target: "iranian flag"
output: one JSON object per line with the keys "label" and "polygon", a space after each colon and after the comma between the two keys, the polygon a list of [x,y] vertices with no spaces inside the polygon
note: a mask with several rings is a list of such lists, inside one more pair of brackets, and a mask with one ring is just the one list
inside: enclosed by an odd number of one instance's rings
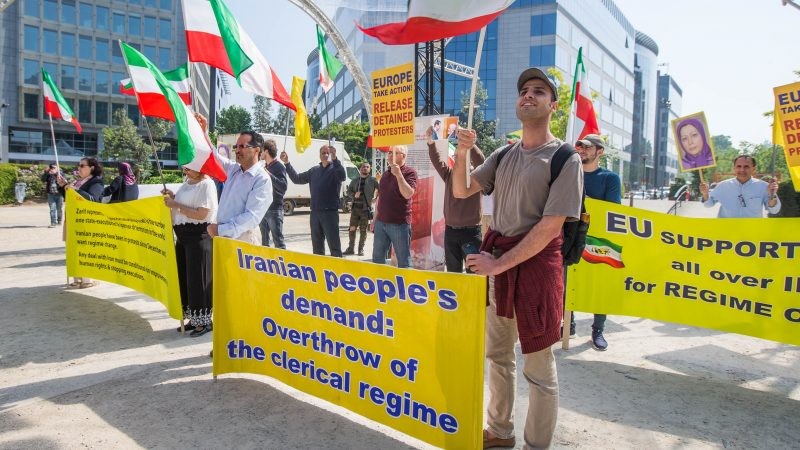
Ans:
{"label": "iranian flag", "polygon": [[567,135],[566,137],[568,142],[573,143],[578,140],[589,134],[600,134],[600,130],[598,124],[591,97],[585,68],[582,55],[582,46],[578,52],[570,103],[570,111]]}
{"label": "iranian flag", "polygon": [[622,247],[606,239],[586,236],[586,245],[581,258],[588,262],[595,264],[602,263],[607,264],[615,268],[621,268],[625,267],[622,258]]}
{"label": "iranian flag", "polygon": [[172,85],[157,68],[154,64],[134,48],[120,41],[121,49],[130,74],[132,83],[136,92],[142,115],[148,115],[145,111],[149,108],[151,112],[157,110],[162,118],[167,115],[166,109],[169,109],[170,120],[175,121],[178,147],[178,164],[188,168],[208,175],[220,181],[225,181],[227,177],[224,169],[214,155],[214,148],[191,110],[182,100]]}
{"label": "iranian flag", "polygon": [[336,78],[342,67],[342,63],[336,59],[333,55],[329,54],[325,45],[325,35],[317,24],[316,26],[319,58],[319,69],[320,73],[319,78],[320,84],[324,92],[326,93],[333,87],[335,78]]}
{"label": "iranian flag", "polygon": [[78,133],[82,135],[82,127],[75,117],[74,113],[67,103],[65,99],[56,86],[52,78],[46,70],[42,68],[44,111],[53,119],[60,119],[72,123],[75,127]]}
{"label": "iranian flag", "polygon": [[293,110],[296,109],[288,93],[267,61],[226,6],[221,0],[183,0],[183,9],[189,60],[193,62],[204,62],[231,75],[245,91],[271,99]]}
{"label": "iranian flag", "polygon": [[[164,76],[172,85],[185,104],[190,105],[192,104],[192,99],[190,89],[190,81],[188,68],[188,64],[184,62],[184,64],[175,69],[167,72],[163,72]],[[129,95],[134,96],[136,93],[130,78],[120,80],[120,92],[125,95]]]}
{"label": "iranian flag", "polygon": [[409,0],[408,5],[408,15],[407,20],[403,22],[389,23],[367,28],[357,25],[362,32],[375,38],[388,45],[400,45],[418,43],[471,33],[479,30],[491,22],[513,3],[513,0]]}

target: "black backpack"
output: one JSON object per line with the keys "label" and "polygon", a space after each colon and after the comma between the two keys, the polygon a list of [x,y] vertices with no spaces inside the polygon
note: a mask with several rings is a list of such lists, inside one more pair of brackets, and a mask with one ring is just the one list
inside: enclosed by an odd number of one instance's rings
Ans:
{"label": "black backpack", "polygon": [[[579,263],[586,244],[586,238],[589,226],[589,215],[586,211],[584,202],[585,200],[585,189],[581,201],[581,210],[580,219],[576,221],[565,221],[562,229],[563,233],[562,253],[564,265],[571,265]],[[550,176],[549,187],[558,178],[565,163],[576,151],[569,143],[563,143],[554,154],[550,164]],[[499,169],[502,159],[515,144],[509,144],[501,150],[497,158],[496,169]],[[485,193],[488,195],[492,193],[493,189]]]}

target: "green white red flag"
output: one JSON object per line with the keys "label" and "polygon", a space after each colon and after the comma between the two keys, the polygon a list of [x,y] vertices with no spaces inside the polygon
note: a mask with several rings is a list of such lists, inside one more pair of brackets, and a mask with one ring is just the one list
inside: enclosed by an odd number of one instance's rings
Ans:
{"label": "green white red flag", "polygon": [[573,83],[566,140],[570,143],[574,143],[588,134],[600,134],[600,130],[598,124],[592,101],[585,68],[582,56],[582,47],[579,48]]}
{"label": "green white red flag", "polygon": [[56,86],[52,78],[46,70],[42,67],[43,93],[44,107],[45,113],[49,114],[52,119],[60,119],[72,123],[75,127],[78,133],[82,135],[82,127],[75,117],[74,113]]}
{"label": "green white red flag", "polygon": [[[190,80],[188,68],[188,64],[184,62],[184,64],[170,71],[163,72],[164,77],[169,80],[172,85],[185,104],[190,105],[192,104],[192,99],[190,89]],[[136,95],[130,78],[120,80],[120,92],[125,95],[135,96]]]}
{"label": "green white red flag", "polygon": [[320,70],[319,80],[321,87],[326,94],[333,86],[336,78],[342,67],[342,63],[327,51],[325,43],[325,35],[317,24],[316,26],[319,58],[319,72]]}
{"label": "green white red flag", "polygon": [[120,41],[123,56],[127,65],[142,114],[146,115],[145,110],[158,117],[172,116],[168,120],[175,121],[178,149],[178,164],[198,172],[204,173],[221,181],[225,181],[227,177],[226,173],[219,161],[215,158],[214,149],[191,110],[182,100],[172,85],[157,68],[154,64],[134,48]]}
{"label": "green white red flag", "polygon": [[291,109],[296,110],[290,96],[265,58],[226,6],[221,0],[183,0],[184,19],[189,62],[204,62],[233,76],[245,91],[271,99]]}
{"label": "green white red flag", "polygon": [[607,264],[615,268],[621,268],[625,267],[622,258],[622,247],[606,239],[586,235],[586,244],[582,256],[584,260],[590,263],[602,263]]}

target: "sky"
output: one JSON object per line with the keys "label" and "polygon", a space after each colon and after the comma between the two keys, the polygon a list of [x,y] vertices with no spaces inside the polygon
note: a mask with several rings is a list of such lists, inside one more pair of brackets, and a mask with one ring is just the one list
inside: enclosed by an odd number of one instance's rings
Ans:
{"label": "sky", "polygon": [[[682,116],[704,110],[712,135],[729,135],[736,146],[742,141],[758,143],[771,139],[771,122],[761,114],[774,108],[773,87],[800,81],[793,71],[800,70],[800,48],[796,32],[800,11],[790,6],[782,6],[781,0],[675,0],[667,1],[615,0],[616,4],[636,29],[653,38],[659,47],[658,61],[669,65],[661,68],[669,73],[683,90]],[[298,8],[286,0],[229,0],[227,4],[241,24],[251,36],[288,89],[293,75],[305,77],[307,55],[316,45],[314,22]],[[233,97],[229,103],[250,107],[253,96],[242,91],[232,82]]]}

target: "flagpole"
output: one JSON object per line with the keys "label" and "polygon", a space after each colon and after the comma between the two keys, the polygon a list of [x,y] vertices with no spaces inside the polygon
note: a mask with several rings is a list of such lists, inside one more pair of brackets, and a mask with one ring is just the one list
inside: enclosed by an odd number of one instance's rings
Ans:
{"label": "flagpole", "polygon": [[[483,44],[485,39],[486,27],[484,26],[480,31],[478,39],[475,62],[474,64],[470,95],[468,107],[467,128],[471,130],[473,127],[473,121],[475,105],[474,106],[477,88],[478,78]],[[466,178],[466,186],[469,190],[471,182],[470,173],[469,154],[465,162]]]}
{"label": "flagpole", "polygon": [[153,137],[150,129],[148,120],[146,116],[143,116],[151,146],[153,149],[155,159],[157,166],[158,171],[161,179],[164,190],[167,190],[163,173],[157,152],[158,149],[155,145]]}
{"label": "flagpole", "polygon": [[60,174],[60,167],[59,160],[57,152],[57,145],[54,130],[52,118],[52,113],[48,113],[51,133],[51,137],[52,137],[55,160],[56,165],[59,172]]}
{"label": "flagpole", "polygon": [[286,108],[287,110],[286,120],[284,136],[284,140],[282,152],[285,152],[285,150],[287,143],[288,137],[289,119],[289,115],[288,108]]}

